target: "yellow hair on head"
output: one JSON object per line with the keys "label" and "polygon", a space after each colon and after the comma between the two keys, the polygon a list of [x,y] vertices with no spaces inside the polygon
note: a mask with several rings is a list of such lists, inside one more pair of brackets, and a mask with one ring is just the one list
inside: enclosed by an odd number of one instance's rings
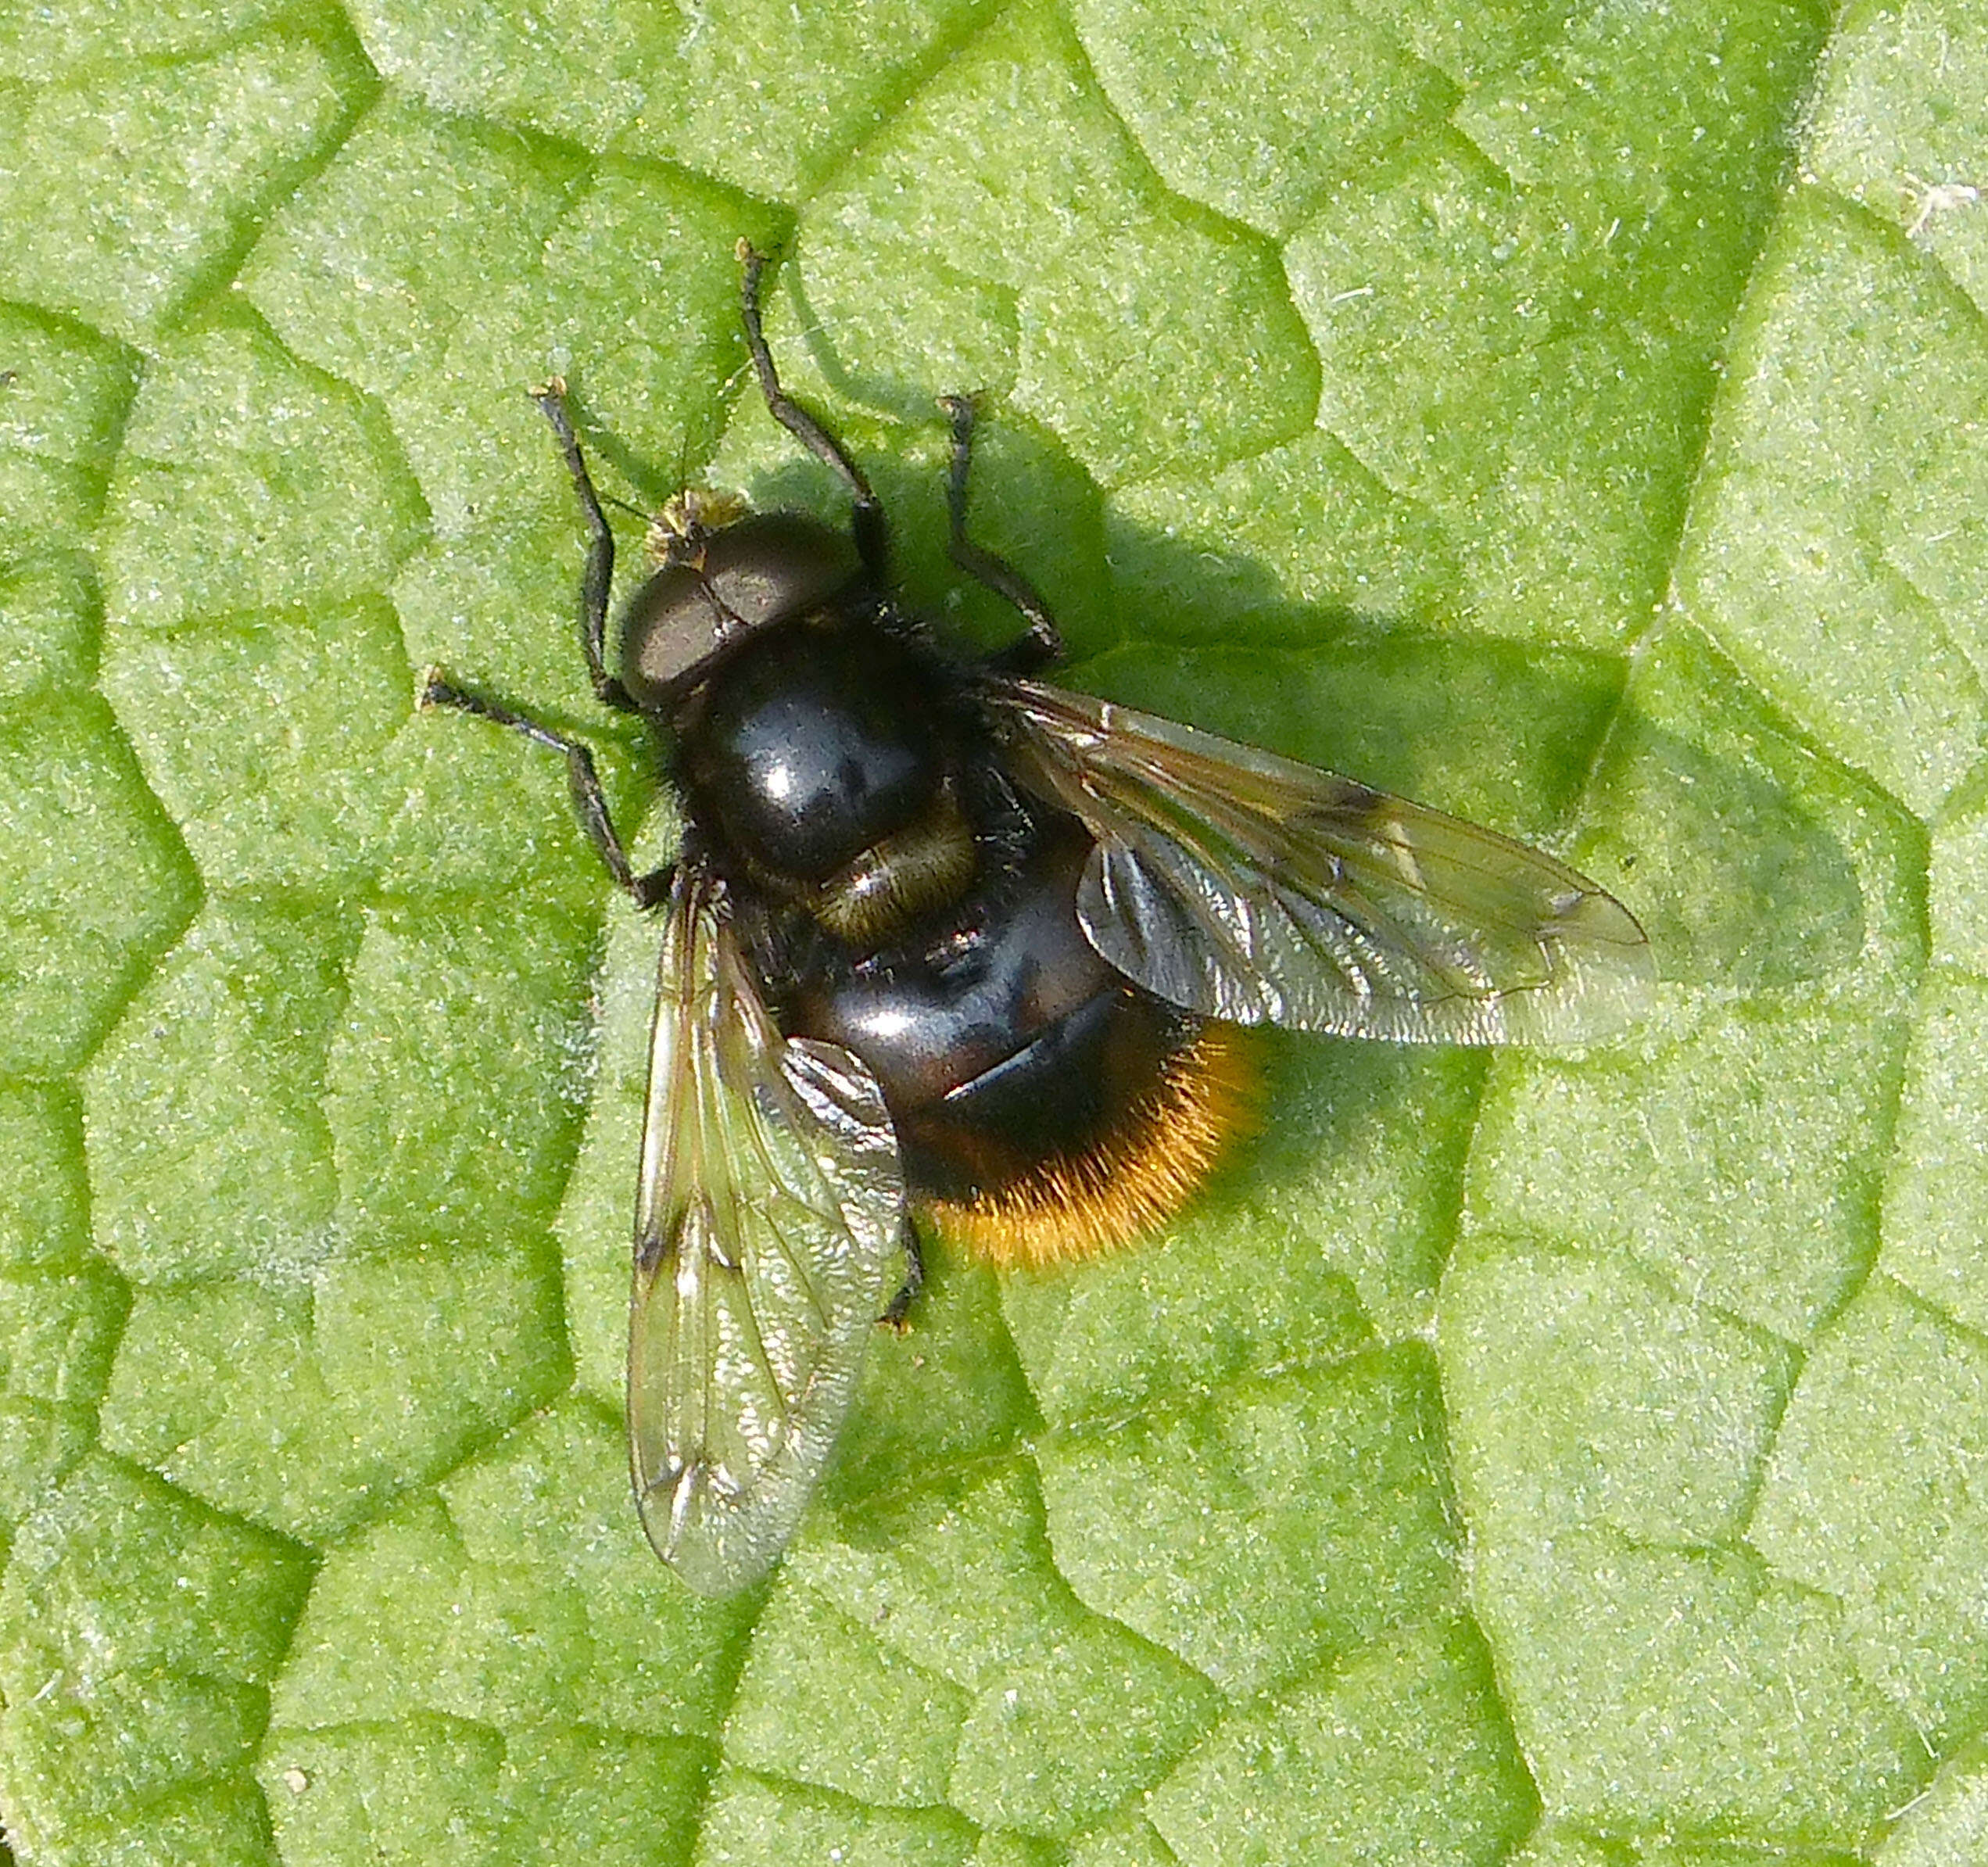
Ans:
{"label": "yellow hair on head", "polygon": [[1205,1181],[1229,1141],[1254,1126],[1260,1077],[1254,1046],[1236,1027],[1210,1024],[1168,1059],[1156,1083],[1095,1147],[1078,1156],[1052,1157],[1019,1181],[965,1202],[938,1201],[931,1209],[946,1235],[997,1270],[1042,1270],[1115,1250],[1155,1228],[1180,1210]]}

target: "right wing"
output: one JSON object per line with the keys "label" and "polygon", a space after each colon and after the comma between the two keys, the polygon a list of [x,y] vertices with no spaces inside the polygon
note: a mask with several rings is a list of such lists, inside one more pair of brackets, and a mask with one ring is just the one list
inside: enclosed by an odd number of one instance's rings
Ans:
{"label": "right wing", "polygon": [[661,961],[638,1197],[628,1374],[628,1413],[634,1489],[650,1541],[690,1588],[708,1596],[730,1594],[758,1579],[780,1555],[824,1467],[851,1400],[868,1339],[903,1277],[904,1184],[895,1133],[874,1076],[846,1049],[780,1034],[733,932],[722,885],[698,862],[680,864],[669,901]]}
{"label": "right wing", "polygon": [[1076,898],[1085,934],[1106,962],[1156,996],[1208,1018],[1397,1041],[1575,1044],[1611,1035],[1646,1012],[1656,973],[1648,939],[1628,911],[1596,883],[1553,857],[1486,829],[1307,765],[1112,703],[1026,680],[993,682],[989,700],[1015,774],[1027,788],[1078,816],[1096,841]]}

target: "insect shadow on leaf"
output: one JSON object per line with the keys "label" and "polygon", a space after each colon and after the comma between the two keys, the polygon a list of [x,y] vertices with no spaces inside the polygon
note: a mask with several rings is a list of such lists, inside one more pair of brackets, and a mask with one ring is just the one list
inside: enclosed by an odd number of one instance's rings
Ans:
{"label": "insect shadow on leaf", "polygon": [[650,529],[651,572],[627,603],[607,648],[615,544],[557,381],[536,392],[574,485],[586,533],[581,643],[596,697],[644,720],[686,824],[674,865],[635,871],[586,744],[428,671],[420,700],[497,723],[563,755],[579,819],[617,885],[662,921],[656,1008],[636,1203],[627,1392],[632,1470],[643,1522],[657,1550],[693,1589],[724,1596],[756,1582],[780,1556],[833,1451],[876,1321],[901,1320],[921,1276],[915,1209],[997,1265],[1045,1266],[1123,1243],[1177,1211],[1249,1115],[1255,1083],[1243,1029],[1259,1025],[1399,1041],[1574,1043],[1611,1034],[1643,1009],[1654,973],[1643,932],[1620,902],[1558,860],[1494,833],[1313,768],[1040,681],[1063,646],[1049,607],[1022,573],[968,534],[974,401],[947,396],[949,548],[955,563],[1011,604],[1023,625],[1009,643],[976,657],[944,642],[894,593],[887,514],[841,442],[783,390],[761,321],[764,256],[741,243],[741,314],[750,363],[769,412],[847,491],[848,531],[693,488],[672,499]]}

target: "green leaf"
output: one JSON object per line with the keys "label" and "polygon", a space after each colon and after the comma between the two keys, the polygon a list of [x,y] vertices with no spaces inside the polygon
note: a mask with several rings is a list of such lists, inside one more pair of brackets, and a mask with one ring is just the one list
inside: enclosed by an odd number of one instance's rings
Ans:
{"label": "green leaf", "polygon": [[[1259,4],[1152,0],[692,4],[374,0],[338,12],[248,0],[59,0],[0,18],[0,1811],[23,1863],[933,1862],[1114,1867],[1313,1861],[1564,1867],[1940,1867],[1987,1854],[1988,1055],[1988,23],[1963,1]],[[839,517],[840,493],[751,393],[736,320],[738,238],[783,248],[769,324],[789,384],[845,432],[889,504],[908,596],[986,641],[1014,619],[945,561],[940,392],[985,393],[973,524],[1049,595],[1077,652],[1071,682],[1352,773],[1567,852],[1642,917],[1666,984],[1644,1029],[1588,1054],[1465,1055],[1266,1037],[1259,1131],[1164,1237],[1058,1276],[997,1276],[939,1245],[908,1336],[879,1335],[842,1450],[786,1563],[742,1600],[697,1600],[649,1554],[627,1496],[619,1391],[629,1220],[656,934],[611,893],[543,750],[412,703],[427,664],[593,738],[622,822],[654,801],[643,747],[595,708],[573,634],[580,528],[528,385],[564,377],[604,489],[651,507],[693,475]]]}

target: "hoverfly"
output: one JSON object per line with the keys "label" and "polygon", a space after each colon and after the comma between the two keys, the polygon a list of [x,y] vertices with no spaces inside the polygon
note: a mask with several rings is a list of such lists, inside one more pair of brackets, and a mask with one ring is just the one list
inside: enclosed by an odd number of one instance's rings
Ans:
{"label": "hoverfly", "polygon": [[750,356],[770,413],[836,475],[854,501],[850,531],[692,491],[672,501],[651,532],[657,568],[625,608],[613,661],[606,651],[614,542],[557,382],[536,394],[562,450],[590,538],[583,582],[583,646],[596,694],[646,720],[686,821],[677,860],[648,875],[632,869],[584,744],[427,673],[421,698],[514,729],[565,756],[582,824],[617,883],[663,923],[635,1236],[627,1407],[635,1491],[654,1547],[694,1591],[722,1596],[754,1582],[778,1560],[832,1451],[875,1323],[901,1318],[921,1275],[912,1208],[932,1209],[997,1260],[1041,1263],[1120,1242],[1175,1211],[1205,1174],[1247,1095],[1232,1027],[1268,1024],[1349,1037],[1474,1044],[1581,1041],[1611,1033],[1642,1010],[1655,973],[1644,933],[1620,902],[1558,860],[1492,832],[1324,772],[1033,678],[1062,653],[1055,622],[1019,573],[966,536],[973,404],[951,397],[950,548],[954,561],[1012,603],[1026,626],[1010,645],[977,659],[943,644],[892,593],[884,513],[840,442],[783,390],[761,324],[761,256],[742,242],[742,318]]}

